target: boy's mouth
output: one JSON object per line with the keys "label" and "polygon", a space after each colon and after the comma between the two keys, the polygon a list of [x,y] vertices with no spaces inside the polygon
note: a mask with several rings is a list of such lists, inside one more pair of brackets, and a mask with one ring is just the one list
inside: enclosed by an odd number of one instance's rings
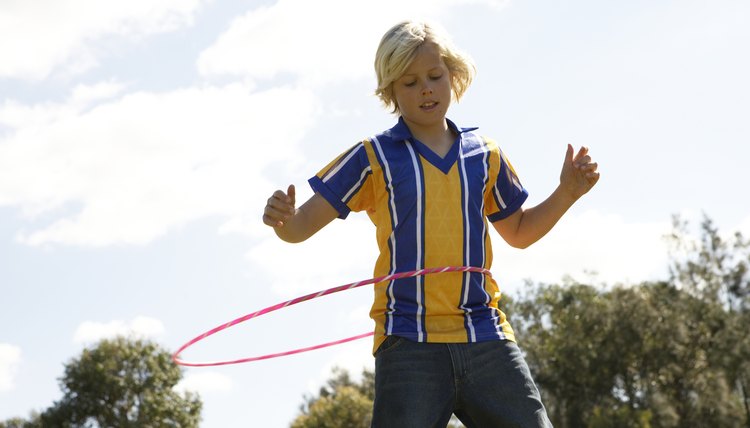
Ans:
{"label": "boy's mouth", "polygon": [[432,101],[428,101],[430,102],[426,102],[420,105],[420,108],[429,110],[437,106],[438,104],[438,102]]}

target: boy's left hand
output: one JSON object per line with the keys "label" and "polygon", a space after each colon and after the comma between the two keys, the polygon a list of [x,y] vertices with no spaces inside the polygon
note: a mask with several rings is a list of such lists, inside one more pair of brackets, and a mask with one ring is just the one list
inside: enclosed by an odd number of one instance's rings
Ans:
{"label": "boy's left hand", "polygon": [[572,145],[568,144],[565,159],[560,176],[560,186],[569,196],[576,200],[588,192],[598,181],[601,173],[597,172],[598,164],[594,162],[588,154],[588,147],[581,147],[574,157],[574,149]]}

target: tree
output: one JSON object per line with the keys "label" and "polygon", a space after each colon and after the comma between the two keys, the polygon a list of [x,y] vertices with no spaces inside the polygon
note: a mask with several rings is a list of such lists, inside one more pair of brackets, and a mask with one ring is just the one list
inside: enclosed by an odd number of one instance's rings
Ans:
{"label": "tree", "polygon": [[710,221],[705,219],[698,239],[687,233],[686,223],[675,221],[675,230],[670,237],[673,246],[670,279],[663,281],[647,282],[631,287],[596,287],[569,281],[561,285],[537,285],[522,299],[514,303],[508,312],[555,426],[562,427],[725,427],[750,426],[747,396],[748,362],[750,358],[750,340],[746,334],[749,317],[747,264],[750,259],[750,245],[737,233],[731,243],[722,239]]}
{"label": "tree", "polygon": [[305,412],[292,423],[291,428],[310,428],[314,427],[337,428],[366,428],[370,426],[371,418],[372,402],[353,386],[342,386],[331,395],[320,397],[311,404]]}
{"label": "tree", "polygon": [[[504,296],[500,303],[510,319],[554,425],[559,428],[750,428],[750,336],[747,332],[750,321],[750,242],[739,233],[727,238],[721,235],[709,218],[703,218],[697,233],[691,233],[688,223],[675,217],[673,231],[668,237],[670,245],[669,277],[659,281],[650,281],[630,286],[590,285],[567,279],[560,284],[528,284],[525,293],[511,300]],[[299,417],[316,414],[316,422],[295,427],[336,427],[335,415],[351,415],[341,408],[358,406],[364,412],[369,392],[344,375],[334,373],[334,377],[317,397],[309,398]],[[358,419],[347,426],[367,426],[367,421]]]}
{"label": "tree", "polygon": [[700,225],[700,239],[693,239],[689,231],[689,224],[677,216],[673,217],[673,231],[669,238],[672,261],[670,265],[671,279],[690,293],[702,299],[708,300],[725,309],[713,321],[718,351],[710,363],[724,367],[727,375],[729,384],[735,386],[742,403],[745,415],[745,426],[750,428],[750,337],[746,333],[750,320],[750,241],[737,231],[729,240],[722,237],[710,218],[705,215]]}
{"label": "tree", "polygon": [[[318,396],[305,397],[305,402],[300,408],[300,413],[292,423],[290,428],[345,428],[370,427],[374,394],[374,373],[368,369],[363,370],[361,382],[354,382],[348,372],[340,368],[334,368],[331,377],[319,391]],[[454,417],[449,424],[448,428],[460,428],[464,427]]]}
{"label": "tree", "polygon": [[16,419],[0,423],[0,427],[16,428],[55,427],[142,427],[149,426],[172,427],[197,427],[200,420],[201,403],[198,397],[190,393],[180,394],[173,389],[182,377],[181,369],[172,362],[170,354],[151,342],[140,340],[132,340],[120,337],[112,340],[103,340],[91,349],[85,349],[79,358],[74,359],[65,365],[65,371],[60,381],[63,397],[40,415],[28,422]]}
{"label": "tree", "polygon": [[0,421],[0,428],[43,428],[40,421],[38,413],[32,413],[29,420],[25,420],[21,418],[14,418],[4,421]]}
{"label": "tree", "polygon": [[345,370],[338,368],[334,368],[331,377],[323,387],[321,387],[317,396],[305,397],[305,402],[300,408],[300,415],[291,423],[291,428],[345,428],[370,427],[372,404],[374,397],[374,375],[372,371],[363,370],[361,383],[357,383],[352,380],[350,374]]}
{"label": "tree", "polygon": [[721,357],[726,344],[719,343],[723,329],[721,308],[664,282],[604,290],[583,284],[541,285],[529,299],[518,302],[514,313],[509,314],[515,325],[529,364],[555,426],[564,428],[583,427],[736,427],[738,420],[743,420],[739,397],[734,391]]}

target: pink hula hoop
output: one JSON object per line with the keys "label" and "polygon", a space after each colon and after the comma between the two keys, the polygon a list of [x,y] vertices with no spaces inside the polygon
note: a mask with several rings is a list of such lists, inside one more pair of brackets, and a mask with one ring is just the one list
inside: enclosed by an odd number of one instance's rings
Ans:
{"label": "pink hula hoop", "polygon": [[188,362],[181,359],[180,354],[188,348],[206,338],[248,320],[303,302],[342,291],[353,289],[364,285],[404,278],[420,276],[438,273],[453,272],[476,272],[491,276],[490,270],[483,268],[463,266],[459,267],[444,267],[423,269],[392,274],[351,283],[312,293],[270,306],[220,325],[194,338],[183,345],[172,355],[173,361],[180,366],[200,367],[230,365],[263,360],[296,354],[332,346],[372,336],[373,332],[364,333],[350,337],[303,348],[294,349],[289,351],[274,353],[253,357],[242,358],[233,360],[209,362]]}

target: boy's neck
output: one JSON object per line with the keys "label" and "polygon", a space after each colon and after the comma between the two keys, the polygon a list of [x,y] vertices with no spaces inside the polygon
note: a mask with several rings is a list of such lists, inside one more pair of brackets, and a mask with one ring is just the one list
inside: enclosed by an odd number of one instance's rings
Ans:
{"label": "boy's neck", "polygon": [[428,147],[442,158],[446,155],[452,146],[456,136],[454,131],[448,127],[446,119],[444,119],[441,126],[439,123],[434,126],[426,127],[407,122],[407,125],[413,137]]}

